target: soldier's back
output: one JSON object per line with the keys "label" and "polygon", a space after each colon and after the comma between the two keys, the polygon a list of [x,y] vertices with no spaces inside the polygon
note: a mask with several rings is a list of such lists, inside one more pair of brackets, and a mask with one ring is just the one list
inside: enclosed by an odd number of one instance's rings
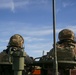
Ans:
{"label": "soldier's back", "polygon": [[[69,61],[67,60],[74,61],[75,60],[76,52],[76,44],[71,42],[69,42],[71,43],[65,42],[63,43],[57,43],[56,46],[57,54],[58,60],[66,60]],[[54,49],[51,49],[48,53],[48,55],[46,56],[50,56],[54,57]]]}

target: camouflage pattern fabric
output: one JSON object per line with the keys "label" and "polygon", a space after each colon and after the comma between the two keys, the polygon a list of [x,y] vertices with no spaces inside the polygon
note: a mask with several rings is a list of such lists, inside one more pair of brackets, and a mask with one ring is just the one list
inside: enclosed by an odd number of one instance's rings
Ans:
{"label": "camouflage pattern fabric", "polygon": [[0,62],[8,62],[9,61],[9,57],[7,53],[4,51],[0,53]]}
{"label": "camouflage pattern fabric", "polygon": [[[74,41],[75,35],[76,34],[72,33],[74,32],[68,29],[64,29],[60,31],[58,36],[59,40],[59,42],[57,42],[56,47],[58,60],[75,60],[76,54],[76,42]],[[54,57],[54,50],[52,50],[54,49],[50,50],[50,52],[48,52],[47,56],[50,57],[50,56]]]}
{"label": "camouflage pattern fabric", "polygon": [[64,29],[60,31],[58,36],[59,40],[70,39],[70,40],[74,40],[75,34],[73,33],[74,32],[68,29]]}
{"label": "camouflage pattern fabric", "polygon": [[[58,60],[70,60],[71,61],[75,60],[76,52],[75,54],[76,50],[75,46],[76,48],[75,44],[70,43],[72,44],[67,44],[63,43],[65,44],[61,43],[63,44],[57,44],[56,47]],[[50,51],[47,56],[50,56],[54,57],[54,50],[53,49],[51,50]]]}
{"label": "camouflage pattern fabric", "polygon": [[24,43],[24,40],[22,36],[18,34],[16,34],[12,36],[9,41],[8,46],[14,46],[22,48]]}
{"label": "camouflage pattern fabric", "polygon": [[[12,62],[13,61],[13,57],[10,57],[9,55],[9,51],[23,50],[24,48],[23,49],[24,40],[22,36],[18,34],[14,34],[16,35],[13,35],[10,39],[6,50],[2,51],[0,54],[0,75],[14,75],[14,71],[12,69],[12,64],[9,63],[9,58],[11,58],[10,62],[11,61]],[[33,63],[34,60],[29,57],[26,53],[25,51],[26,56],[24,58],[24,63],[29,66],[28,64],[31,63]],[[28,69],[29,70],[27,67],[27,70],[25,65],[25,68],[22,73],[22,75],[29,75],[25,73],[28,73]],[[5,63],[5,64],[4,65],[4,63]],[[8,63],[8,64],[7,65],[7,63]],[[29,72],[30,72],[31,71],[29,71]]]}

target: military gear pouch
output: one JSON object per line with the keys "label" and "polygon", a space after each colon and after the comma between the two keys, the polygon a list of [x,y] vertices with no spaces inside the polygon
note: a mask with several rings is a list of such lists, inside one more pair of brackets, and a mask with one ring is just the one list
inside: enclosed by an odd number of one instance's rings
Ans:
{"label": "military gear pouch", "polygon": [[75,53],[73,48],[67,47],[63,48],[57,48],[57,54],[58,60],[65,60],[70,61],[74,61],[75,57]]}

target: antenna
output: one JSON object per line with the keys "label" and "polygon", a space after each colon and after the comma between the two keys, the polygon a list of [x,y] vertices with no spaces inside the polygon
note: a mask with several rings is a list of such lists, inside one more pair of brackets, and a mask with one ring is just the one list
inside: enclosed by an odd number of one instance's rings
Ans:
{"label": "antenna", "polygon": [[44,56],[44,51],[43,49],[42,56]]}
{"label": "antenna", "polygon": [[53,69],[54,67],[54,75],[58,75],[58,67],[57,56],[56,43],[56,19],[55,6],[55,0],[52,0],[53,13],[53,35],[54,41],[53,39],[54,43],[54,60],[53,67],[54,65]]}

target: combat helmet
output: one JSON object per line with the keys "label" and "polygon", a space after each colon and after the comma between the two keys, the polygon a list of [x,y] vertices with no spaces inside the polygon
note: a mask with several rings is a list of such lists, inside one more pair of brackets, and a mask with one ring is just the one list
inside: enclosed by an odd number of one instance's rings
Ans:
{"label": "combat helmet", "polygon": [[64,29],[60,31],[58,36],[59,40],[69,40],[67,39],[71,40],[74,40],[75,36],[74,32],[68,29]]}
{"label": "combat helmet", "polygon": [[12,36],[11,37],[9,41],[8,46],[14,46],[22,48],[24,43],[24,40],[22,36],[18,34],[16,34]]}

